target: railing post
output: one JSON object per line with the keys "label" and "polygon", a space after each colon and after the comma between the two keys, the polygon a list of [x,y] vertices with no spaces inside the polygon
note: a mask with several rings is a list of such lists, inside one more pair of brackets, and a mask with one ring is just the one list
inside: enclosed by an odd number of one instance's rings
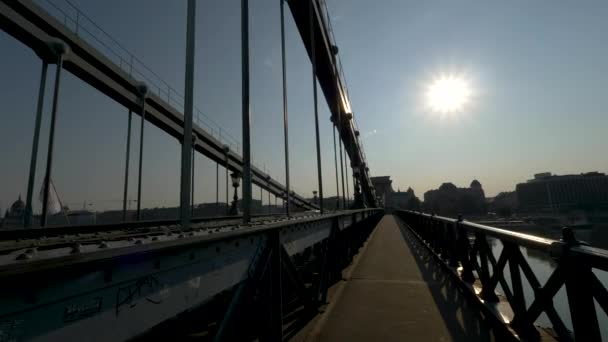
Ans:
{"label": "railing post", "polygon": [[282,341],[283,334],[282,311],[282,300],[281,267],[281,248],[280,233],[277,228],[269,233],[269,242],[272,249],[270,265],[270,317],[270,328],[269,337],[271,341]]}
{"label": "railing post", "polygon": [[431,226],[432,221],[431,218],[427,217],[424,218],[424,223],[423,227],[421,231],[421,235],[426,243],[430,245],[429,240],[429,230]]}
{"label": "railing post", "polygon": [[327,239],[325,243],[323,256],[321,273],[318,292],[315,299],[320,306],[327,302],[327,292],[329,287],[329,283],[336,270],[336,261],[334,256],[336,251],[336,235],[338,231],[339,219],[337,216],[336,218],[332,219],[332,225]]}
{"label": "railing post", "polygon": [[462,269],[461,276],[464,282],[472,283],[475,281],[475,277],[473,273],[473,270],[470,258],[470,244],[468,238],[467,232],[462,223],[462,215],[459,215],[456,224],[457,235],[458,253]]}
{"label": "railing post", "polygon": [[455,268],[459,266],[458,259],[457,237],[457,233],[456,231],[457,227],[457,223],[447,223],[448,246],[449,252],[448,258],[449,256],[449,266]]}
{"label": "railing post", "polygon": [[446,261],[448,261],[450,253],[449,252],[449,242],[448,227],[446,223],[441,221],[440,225],[441,235],[441,258]]}
{"label": "railing post", "polygon": [[[509,266],[509,270],[511,277],[512,287],[513,293],[514,303],[512,303],[513,308],[516,315],[525,312],[526,307],[521,276],[516,257],[510,257],[508,260]],[[515,255],[514,249],[519,248],[518,246],[509,242],[503,242],[505,248],[508,248],[508,252],[511,256]]]}
{"label": "railing post", "polygon": [[590,266],[580,261],[569,251],[569,247],[579,245],[579,244],[570,228],[563,228],[562,233],[563,237],[562,239],[566,244],[567,249],[563,259],[562,265],[564,266],[565,284],[575,337],[575,341],[602,341],[593,296],[593,292],[590,288],[593,279],[593,274]]}
{"label": "railing post", "polygon": [[487,301],[497,302],[498,298],[494,290],[490,285],[490,277],[488,265],[488,256],[487,254],[492,252],[488,247],[486,235],[484,233],[477,232],[475,235],[476,242],[477,242],[480,260],[480,267],[481,271],[479,275],[482,285],[482,290],[480,294],[481,298]]}
{"label": "railing post", "polygon": [[519,246],[513,243],[503,241],[503,245],[509,255],[508,261],[509,265],[509,273],[511,277],[511,286],[513,294],[510,304],[514,312],[514,318],[513,320],[516,324],[512,327],[520,334],[531,340],[538,340],[540,336],[538,330],[534,327],[533,323],[526,319],[527,316],[526,303],[524,295],[523,286],[519,265],[516,257],[515,256],[518,251]]}
{"label": "railing post", "polygon": [[431,224],[430,235],[430,240],[433,251],[436,255],[440,253],[439,249],[440,241],[439,243],[438,225],[438,221],[435,217],[435,215],[433,215]]}

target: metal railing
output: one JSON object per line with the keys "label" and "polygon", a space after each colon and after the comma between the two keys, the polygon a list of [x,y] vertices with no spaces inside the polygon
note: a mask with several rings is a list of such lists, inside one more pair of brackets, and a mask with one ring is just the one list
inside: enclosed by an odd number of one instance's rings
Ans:
{"label": "metal railing", "polygon": [[[541,314],[545,313],[560,341],[602,341],[594,300],[604,312],[608,314],[608,292],[592,270],[608,271],[608,251],[588,246],[576,240],[572,231],[568,228],[563,229],[563,238],[559,241],[487,226],[458,219],[454,219],[410,211],[397,211],[396,213],[424,243],[444,265],[452,269],[459,280],[468,285],[475,284],[481,291],[476,294],[481,301],[490,303],[499,301],[495,291],[499,283],[514,315],[509,325],[517,334],[527,339],[537,340],[540,335],[534,324]],[[534,250],[553,259],[557,265],[549,277],[545,284],[541,284],[535,272],[521,252],[520,246]],[[553,304],[554,297],[565,284],[568,301],[568,308],[572,320],[573,334],[566,326]],[[497,260],[493,254],[487,239],[492,238],[499,240],[504,245]],[[523,281],[524,277],[533,289],[533,301],[528,305],[525,298]],[[474,291],[473,286],[468,286],[469,290]],[[506,264],[510,267],[505,271]]]}
{"label": "metal railing", "polygon": [[[20,338],[25,340],[37,337],[60,336],[72,337],[93,330],[101,340],[124,340],[145,334],[144,339],[167,339],[186,335],[183,324],[171,325],[195,316],[195,329],[205,329],[217,341],[259,339],[276,341],[287,340],[297,334],[301,322],[317,314],[320,306],[326,304],[328,287],[343,278],[341,270],[348,266],[383,214],[381,209],[362,209],[317,216],[265,223],[246,228],[234,223],[217,229],[195,228],[186,233],[168,230],[133,236],[87,240],[81,238],[78,242],[64,245],[24,247],[23,256],[4,264],[0,253],[0,278],[4,290],[0,295],[0,315],[8,322],[22,322]],[[85,319],[73,320],[67,325],[64,320],[48,320],[49,312],[73,315],[74,310],[66,309],[66,303],[93,303],[95,308]],[[48,279],[43,283],[32,283],[26,295],[36,300],[21,300],[24,281],[31,279]],[[124,313],[128,310],[145,310],[145,320],[141,323],[140,315]],[[37,324],[46,319],[50,324]],[[12,251],[10,257],[22,251]],[[174,321],[168,317],[180,317]],[[164,290],[170,285],[171,291]]]}

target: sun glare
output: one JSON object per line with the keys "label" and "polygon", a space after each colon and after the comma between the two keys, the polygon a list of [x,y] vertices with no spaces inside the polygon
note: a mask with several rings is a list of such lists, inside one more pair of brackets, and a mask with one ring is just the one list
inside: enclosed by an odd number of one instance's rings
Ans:
{"label": "sun glare", "polygon": [[469,100],[471,95],[471,90],[469,85],[466,80],[458,76],[451,75],[449,76],[443,76],[436,79],[428,87],[426,95],[428,104],[433,111],[444,113],[451,113],[461,111]]}

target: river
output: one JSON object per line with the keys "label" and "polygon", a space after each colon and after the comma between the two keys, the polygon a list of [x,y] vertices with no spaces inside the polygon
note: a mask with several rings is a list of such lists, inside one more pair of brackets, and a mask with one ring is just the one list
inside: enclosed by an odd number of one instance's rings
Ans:
{"label": "river", "polygon": [[[551,274],[556,267],[556,263],[547,255],[538,251],[521,247],[522,254],[524,255],[541,284],[544,285]],[[553,299],[554,306],[567,327],[572,331],[572,325],[567,296],[565,286],[562,287]],[[598,318],[603,341],[608,341],[608,317],[606,314],[596,302],[596,311]],[[533,302],[534,294],[524,275],[522,274],[526,304],[528,307]],[[608,287],[608,272],[596,269],[592,270],[605,287]],[[502,249],[502,244],[499,240],[493,239],[489,239],[496,259],[498,258]],[[551,323],[545,313],[542,313],[535,324],[545,327],[552,327]],[[507,266],[504,273],[507,283],[511,285],[510,274]],[[503,294],[502,289],[499,284],[497,291]]]}

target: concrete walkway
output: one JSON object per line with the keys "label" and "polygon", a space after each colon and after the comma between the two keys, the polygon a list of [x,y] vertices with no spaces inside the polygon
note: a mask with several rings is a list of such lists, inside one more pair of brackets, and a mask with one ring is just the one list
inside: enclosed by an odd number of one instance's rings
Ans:
{"label": "concrete walkway", "polygon": [[319,322],[314,336],[309,336],[309,340],[328,341],[488,341],[494,340],[487,328],[473,312],[441,269],[396,217],[387,214],[379,223],[354,267],[337,298],[330,299],[331,303]]}

